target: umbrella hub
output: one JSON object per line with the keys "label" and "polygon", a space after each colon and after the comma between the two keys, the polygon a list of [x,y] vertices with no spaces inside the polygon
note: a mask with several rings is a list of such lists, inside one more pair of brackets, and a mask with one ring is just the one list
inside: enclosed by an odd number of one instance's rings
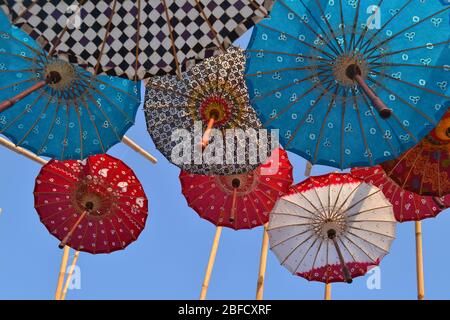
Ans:
{"label": "umbrella hub", "polygon": [[314,220],[312,224],[312,228],[318,236],[324,239],[328,239],[330,230],[334,230],[335,237],[338,237],[345,232],[346,228],[346,220],[344,215],[339,212],[333,212],[333,208],[326,208],[316,215]]}
{"label": "umbrella hub", "polygon": [[216,176],[217,183],[224,192],[231,194],[236,190],[240,196],[253,192],[254,188],[255,188],[258,181],[258,178],[254,172],[250,172],[245,174],[226,176]]}
{"label": "umbrella hub", "polygon": [[369,70],[367,62],[361,54],[353,54],[355,55],[348,54],[338,56],[334,62],[333,71],[333,75],[335,79],[341,86],[351,87],[356,84],[355,76],[359,75],[363,78],[367,77]]}
{"label": "umbrella hub", "polygon": [[206,125],[211,119],[215,119],[215,126],[221,126],[227,123],[231,117],[232,112],[231,103],[226,99],[222,97],[213,95],[203,100],[200,106],[200,115],[203,121]]}
{"label": "umbrella hub", "polygon": [[72,84],[77,78],[77,74],[74,66],[70,63],[60,59],[53,59],[48,62],[44,67],[44,75],[47,82],[50,87],[55,90],[64,90],[70,88]]}
{"label": "umbrella hub", "polygon": [[[90,217],[104,217],[110,212],[109,208],[111,207],[111,198],[108,193],[100,192],[100,188],[90,185],[82,184],[77,188],[75,195],[75,206],[79,212],[87,212]],[[98,188],[99,191],[95,190]]]}

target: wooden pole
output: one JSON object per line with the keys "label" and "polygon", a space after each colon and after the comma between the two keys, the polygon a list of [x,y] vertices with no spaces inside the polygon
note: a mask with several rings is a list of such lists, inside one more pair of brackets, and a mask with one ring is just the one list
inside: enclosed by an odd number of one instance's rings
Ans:
{"label": "wooden pole", "polygon": [[61,300],[65,300],[70,282],[74,272],[75,267],[77,263],[80,251],[76,251],[70,267],[69,271],[64,287],[61,298]]}
{"label": "wooden pole", "polygon": [[421,221],[416,221],[415,224],[416,247],[416,258],[417,278],[417,282],[418,300],[424,300],[425,296],[424,277],[423,253],[422,238],[422,225]]}
{"label": "wooden pole", "polygon": [[85,217],[88,213],[87,211],[84,211],[80,216],[78,219],[60,243],[59,246],[60,249],[65,248],[67,243],[72,236],[75,231],[75,229],[79,226],[81,222]]}
{"label": "wooden pole", "polygon": [[325,286],[325,292],[324,299],[327,300],[331,300],[332,298],[331,294],[332,288],[331,283],[327,283]]}
{"label": "wooden pole", "polygon": [[20,147],[15,146],[13,143],[1,137],[0,138],[0,145],[2,145],[12,151],[24,156],[29,159],[34,161],[42,165],[46,165],[47,161],[39,157],[33,153],[27,150]]}
{"label": "wooden pole", "polygon": [[159,161],[156,158],[146,151],[136,143],[128,137],[126,136],[124,136],[122,140],[122,142],[138,153],[143,156],[154,164],[155,164]]}
{"label": "wooden pole", "polygon": [[263,236],[261,251],[260,263],[259,270],[257,285],[256,298],[256,300],[263,300],[264,291],[265,277],[267,265],[267,261],[269,245],[268,224],[268,223],[264,225]]}
{"label": "wooden pole", "polygon": [[206,272],[202,286],[200,297],[200,300],[206,300],[206,297],[210,281],[213,268],[215,261],[220,240],[221,233],[222,231],[222,227],[218,225],[215,235],[211,250]]}
{"label": "wooden pole", "polygon": [[309,161],[306,163],[305,176],[306,177],[310,177],[311,175],[312,169],[312,165]]}
{"label": "wooden pole", "polygon": [[55,296],[55,300],[61,300],[61,295],[64,281],[64,277],[66,272],[67,265],[70,249],[67,245],[64,249],[60,268]]}
{"label": "wooden pole", "polygon": [[367,84],[364,80],[361,75],[357,74],[354,78],[357,83],[358,83],[365,93],[367,95],[378,112],[381,118],[385,119],[389,119],[392,114],[392,110],[387,107],[386,105],[376,94]]}

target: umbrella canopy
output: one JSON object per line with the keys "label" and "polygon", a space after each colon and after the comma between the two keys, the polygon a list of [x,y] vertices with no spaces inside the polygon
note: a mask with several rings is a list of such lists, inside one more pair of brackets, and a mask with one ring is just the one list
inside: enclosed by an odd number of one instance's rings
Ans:
{"label": "umbrella canopy", "polygon": [[123,249],[138,238],[145,226],[148,213],[148,202],[141,184],[131,169],[121,161],[110,156],[104,154],[90,157],[82,161],[78,160],[61,161],[53,160],[43,167],[36,180],[34,192],[36,209],[42,222],[51,234],[61,241],[60,247],[67,245],[79,251],[85,251],[93,254],[108,253]]}
{"label": "umbrella canopy", "polygon": [[281,149],[276,149],[266,164],[262,165],[256,170],[245,174],[226,176],[214,176],[196,175],[181,171],[180,178],[182,186],[182,191],[189,205],[203,218],[218,226],[230,227],[236,230],[249,229],[266,224],[269,219],[269,214],[278,198],[287,192],[293,181],[292,168],[286,152]]}
{"label": "umbrella canopy", "polygon": [[125,133],[134,123],[135,116],[141,100],[139,83],[109,76],[95,76],[78,66],[47,55],[32,38],[18,28],[10,26],[0,9],[0,73],[2,77],[0,88],[0,134],[4,134],[16,144],[37,154],[58,159],[82,159],[90,155],[103,153],[120,141]]}
{"label": "umbrella canopy", "polygon": [[[270,139],[259,135],[257,130],[262,128],[261,123],[248,101],[248,94],[243,75],[245,60],[245,56],[242,50],[237,48],[230,48],[226,53],[205,60],[183,74],[181,81],[175,76],[154,77],[148,80],[147,87],[145,110],[148,130],[156,146],[168,160],[177,165],[183,170],[194,174],[213,175],[228,175],[245,173],[254,170],[270,156],[272,147],[267,145]],[[200,161],[196,155],[201,144],[203,130],[207,131],[212,128],[217,129],[217,134],[211,134],[212,142],[202,151],[200,147]],[[245,131],[243,136],[235,131],[240,139],[235,139],[235,135],[227,135],[232,129],[241,129]],[[255,133],[259,143],[259,147],[246,133]],[[180,142],[185,142],[188,146],[179,151]],[[228,148],[232,142],[237,142],[234,148]],[[217,153],[213,150],[217,147],[222,153]],[[210,154],[218,156],[205,157]]]}
{"label": "umbrella canopy", "polygon": [[381,164],[388,176],[404,189],[408,190],[421,195],[435,196],[442,197],[450,194],[450,112],[449,110],[440,123],[420,144],[404,153],[400,158],[386,162]]}
{"label": "umbrella canopy", "polygon": [[225,49],[244,33],[268,14],[273,0],[191,0],[185,1],[165,0],[159,1],[129,0],[97,1],[83,0],[76,2],[69,0],[58,1],[38,0],[27,0],[23,1],[7,0],[3,7],[9,14],[12,21],[36,39],[42,40],[46,45],[46,49],[62,55],[86,61],[90,69],[103,71],[111,75],[127,77],[134,80],[156,75],[173,74],[178,70],[183,70],[187,61],[206,57],[212,50],[219,48]]}
{"label": "umbrella canopy", "polygon": [[312,177],[295,186],[291,187],[290,193],[279,200],[270,215],[269,232],[271,248],[282,264],[291,272],[312,281],[318,281],[327,283],[344,281],[351,282],[352,278],[363,275],[367,272],[369,267],[379,264],[382,258],[387,254],[394,239],[396,222],[394,216],[392,206],[379,189],[349,174],[329,174],[324,176]]}
{"label": "umbrella canopy", "polygon": [[321,164],[342,168],[366,165],[371,166],[397,157],[418,143],[435,127],[446,110],[445,101],[449,99],[449,62],[450,6],[446,1],[374,1],[370,0],[350,1],[330,1],[326,0],[294,1],[278,0],[273,7],[270,18],[263,21],[255,27],[248,50],[247,77],[252,105],[260,113],[263,124],[268,127],[280,129],[281,143],[285,148],[302,156],[314,164]]}
{"label": "umbrella canopy", "polygon": [[422,196],[413,192],[404,189],[388,176],[381,166],[374,166],[376,167],[353,168],[351,174],[366,181],[374,185],[381,189],[390,202],[392,203],[396,219],[400,222],[417,221],[435,217],[441,212],[450,206],[450,195],[441,198],[430,196]]}

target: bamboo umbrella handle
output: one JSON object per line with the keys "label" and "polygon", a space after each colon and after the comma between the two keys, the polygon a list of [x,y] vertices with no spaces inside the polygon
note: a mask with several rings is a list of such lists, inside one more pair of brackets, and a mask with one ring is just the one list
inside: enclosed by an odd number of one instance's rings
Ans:
{"label": "bamboo umbrella handle", "polygon": [[154,164],[155,164],[159,161],[156,158],[146,151],[135,142],[128,137],[126,136],[125,135],[121,141],[135,151],[143,156]]}
{"label": "bamboo umbrella handle", "polygon": [[223,228],[219,225],[216,229],[216,231],[213,243],[211,250],[206,272],[202,286],[200,297],[200,300],[205,300],[206,298],[207,293],[211,277],[212,272],[214,265],[217,252],[220,240],[221,233]]}
{"label": "bamboo umbrella handle", "polygon": [[417,278],[417,282],[418,300],[424,300],[425,296],[424,275],[423,253],[422,238],[422,225],[421,221],[416,221],[415,224],[416,247],[416,258]]}
{"label": "bamboo umbrella handle", "polygon": [[71,247],[65,246],[64,249],[60,268],[55,296],[55,300],[61,300],[61,296],[64,279],[64,278],[66,271],[69,254],[70,248]]}
{"label": "bamboo umbrella handle", "polygon": [[332,300],[331,291],[332,291],[332,287],[331,283],[327,283],[325,286],[325,290],[324,299],[327,300]]}
{"label": "bamboo umbrella handle", "polygon": [[306,164],[305,175],[306,177],[310,177],[311,175],[313,164],[308,161]]}
{"label": "bamboo umbrella handle", "polygon": [[61,298],[61,300],[65,300],[70,282],[74,272],[75,267],[77,263],[80,251],[76,251],[70,267],[68,275],[64,286]]}
{"label": "bamboo umbrella handle", "polygon": [[23,148],[16,146],[11,142],[1,137],[0,138],[0,145],[1,145],[7,148],[12,151],[24,156],[29,159],[34,161],[42,165],[44,165],[48,162],[46,160],[39,157],[33,153]]}
{"label": "bamboo umbrella handle", "polygon": [[269,245],[269,238],[267,228],[268,230],[268,224],[265,224],[264,227],[262,244],[260,262],[258,278],[257,284],[256,299],[257,300],[263,300],[265,277],[267,265],[267,261]]}

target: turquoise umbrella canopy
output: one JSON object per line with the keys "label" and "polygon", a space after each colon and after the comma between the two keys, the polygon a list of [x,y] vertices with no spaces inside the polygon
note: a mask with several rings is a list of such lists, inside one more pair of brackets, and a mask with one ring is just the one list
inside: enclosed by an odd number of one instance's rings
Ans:
{"label": "turquoise umbrella canopy", "polygon": [[252,104],[266,127],[280,129],[281,143],[285,148],[300,155],[315,164],[322,164],[340,168],[374,165],[397,157],[415,145],[435,127],[446,111],[449,98],[450,56],[450,2],[442,0],[312,0],[306,1],[278,0],[274,6],[270,16],[255,27],[249,47],[246,75]]}
{"label": "turquoise umbrella canopy", "polygon": [[19,29],[11,25],[4,14],[0,11],[0,132],[16,144],[37,154],[61,160],[74,159],[83,159],[91,155],[103,153],[120,141],[125,133],[134,123],[135,116],[141,101],[140,83],[109,76],[91,74],[79,66],[48,55],[32,38]]}

